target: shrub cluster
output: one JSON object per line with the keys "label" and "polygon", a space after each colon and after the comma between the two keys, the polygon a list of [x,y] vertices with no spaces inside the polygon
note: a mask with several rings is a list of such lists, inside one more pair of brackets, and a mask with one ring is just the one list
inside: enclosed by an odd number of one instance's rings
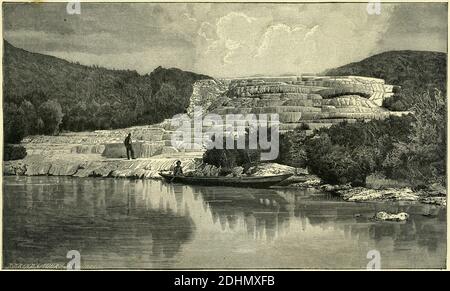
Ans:
{"label": "shrub cluster", "polygon": [[415,185],[423,185],[436,182],[444,184],[446,169],[446,106],[445,98],[441,92],[437,91],[411,96],[415,102],[411,109],[413,114],[401,117],[391,117],[384,120],[374,120],[367,122],[341,123],[315,131],[313,135],[307,137],[303,131],[299,129],[281,138],[280,152],[282,153],[278,161],[293,166],[306,166],[313,173],[317,175],[326,183],[338,184],[351,183],[355,185],[364,185],[366,177],[374,173],[381,173],[386,177],[392,179],[406,180]]}
{"label": "shrub cluster", "polygon": [[27,155],[26,150],[22,145],[17,145],[5,144],[4,147],[4,161],[17,160],[25,158],[26,156]]}

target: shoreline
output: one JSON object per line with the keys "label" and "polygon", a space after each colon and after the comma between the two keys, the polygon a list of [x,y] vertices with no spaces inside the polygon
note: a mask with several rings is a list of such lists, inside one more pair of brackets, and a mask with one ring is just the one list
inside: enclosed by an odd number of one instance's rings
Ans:
{"label": "shoreline", "polygon": [[[3,176],[56,176],[80,178],[90,177],[163,180],[158,173],[164,171],[170,171],[177,160],[181,160],[186,173],[200,170],[201,175],[214,175],[218,171],[212,166],[203,164],[200,157],[186,155],[178,157],[157,156],[150,158],[130,160],[124,159],[98,159],[89,155],[67,155],[64,159],[59,158],[43,157],[35,155],[29,156],[22,160],[8,161],[3,161]],[[279,184],[278,189],[313,189],[337,196],[347,202],[395,202],[400,201],[433,205],[439,207],[446,207],[447,197],[444,189],[431,185],[430,189],[415,191],[408,187],[389,187],[378,189],[367,187],[352,187],[348,185],[333,185],[323,184],[317,176],[308,174],[305,170],[296,169],[288,166],[270,163],[257,166],[257,171],[253,176],[286,173],[294,173],[295,175]]]}

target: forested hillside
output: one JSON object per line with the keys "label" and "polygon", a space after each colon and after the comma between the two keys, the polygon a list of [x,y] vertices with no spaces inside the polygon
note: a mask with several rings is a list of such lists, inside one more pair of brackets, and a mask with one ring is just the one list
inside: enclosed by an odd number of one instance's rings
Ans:
{"label": "forested hillside", "polygon": [[167,69],[159,67],[149,74],[141,75],[134,71],[126,70],[112,70],[94,66],[86,66],[70,62],[54,57],[26,51],[15,47],[4,40],[3,72],[4,76],[4,84],[3,89],[4,107],[5,137],[8,142],[17,142],[23,135],[40,133],[53,134],[62,130],[77,131],[100,129],[119,128],[137,125],[157,123],[178,113],[184,112],[189,105],[189,101],[192,91],[192,86],[195,81],[203,79],[210,79],[210,77],[173,68]]}

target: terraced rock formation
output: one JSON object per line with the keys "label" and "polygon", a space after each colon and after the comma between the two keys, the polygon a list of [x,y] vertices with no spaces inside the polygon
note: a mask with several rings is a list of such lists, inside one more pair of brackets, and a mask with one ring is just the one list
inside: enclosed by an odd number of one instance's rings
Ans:
{"label": "terraced rock formation", "polygon": [[[100,130],[92,132],[64,133],[57,136],[31,136],[24,139],[23,144],[26,148],[28,155],[24,160],[4,163],[4,174],[15,175],[50,175],[132,177],[136,178],[149,177],[156,177],[159,171],[170,170],[179,158],[187,169],[198,163],[203,153],[205,144],[214,131],[221,130],[228,134],[233,134],[235,130],[244,129],[237,126],[230,131],[226,124],[219,125],[212,123],[204,122],[199,130],[192,122],[195,107],[201,107],[204,113],[213,113],[222,117],[225,123],[227,114],[236,114],[236,121],[245,121],[249,115],[270,114],[278,113],[281,132],[301,127],[311,133],[315,128],[328,127],[343,121],[354,122],[361,120],[382,119],[392,115],[401,115],[405,112],[391,112],[380,106],[382,100],[392,96],[393,86],[387,85],[380,79],[350,76],[346,77],[322,77],[313,76],[297,77],[288,77],[223,80],[202,80],[195,83],[187,114],[166,120],[159,124],[112,130]],[[130,161],[125,160],[126,154],[123,140],[128,133],[132,134],[136,160]],[[186,127],[180,127],[183,120],[188,122]],[[186,133],[189,138],[184,140]],[[201,121],[203,116],[197,116]]]}
{"label": "terraced rock formation", "polygon": [[383,100],[393,96],[394,86],[385,84],[382,79],[353,76],[338,77],[324,76],[311,76],[297,77],[287,77],[244,79],[231,80],[228,91],[210,104],[209,112],[224,116],[228,114],[263,114],[278,113],[280,124],[280,130],[290,130],[307,124],[310,129],[315,129],[343,121],[352,122],[359,120],[383,119],[392,115],[402,115],[406,112],[391,112],[381,106]]}

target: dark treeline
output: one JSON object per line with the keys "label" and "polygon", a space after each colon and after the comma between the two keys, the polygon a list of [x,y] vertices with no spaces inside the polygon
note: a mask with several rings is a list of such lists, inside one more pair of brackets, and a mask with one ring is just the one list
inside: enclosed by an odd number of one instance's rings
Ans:
{"label": "dark treeline", "polygon": [[5,143],[18,143],[25,135],[40,134],[56,134],[61,131],[77,131],[120,128],[138,125],[158,123],[176,114],[184,112],[188,106],[194,82],[201,79],[209,79],[210,77],[180,70],[175,68],[167,69],[159,67],[149,74],[141,75],[134,71],[124,70],[111,70],[95,66],[84,66],[53,57],[29,52],[15,47],[4,41],[4,86],[3,90],[4,102]]}

